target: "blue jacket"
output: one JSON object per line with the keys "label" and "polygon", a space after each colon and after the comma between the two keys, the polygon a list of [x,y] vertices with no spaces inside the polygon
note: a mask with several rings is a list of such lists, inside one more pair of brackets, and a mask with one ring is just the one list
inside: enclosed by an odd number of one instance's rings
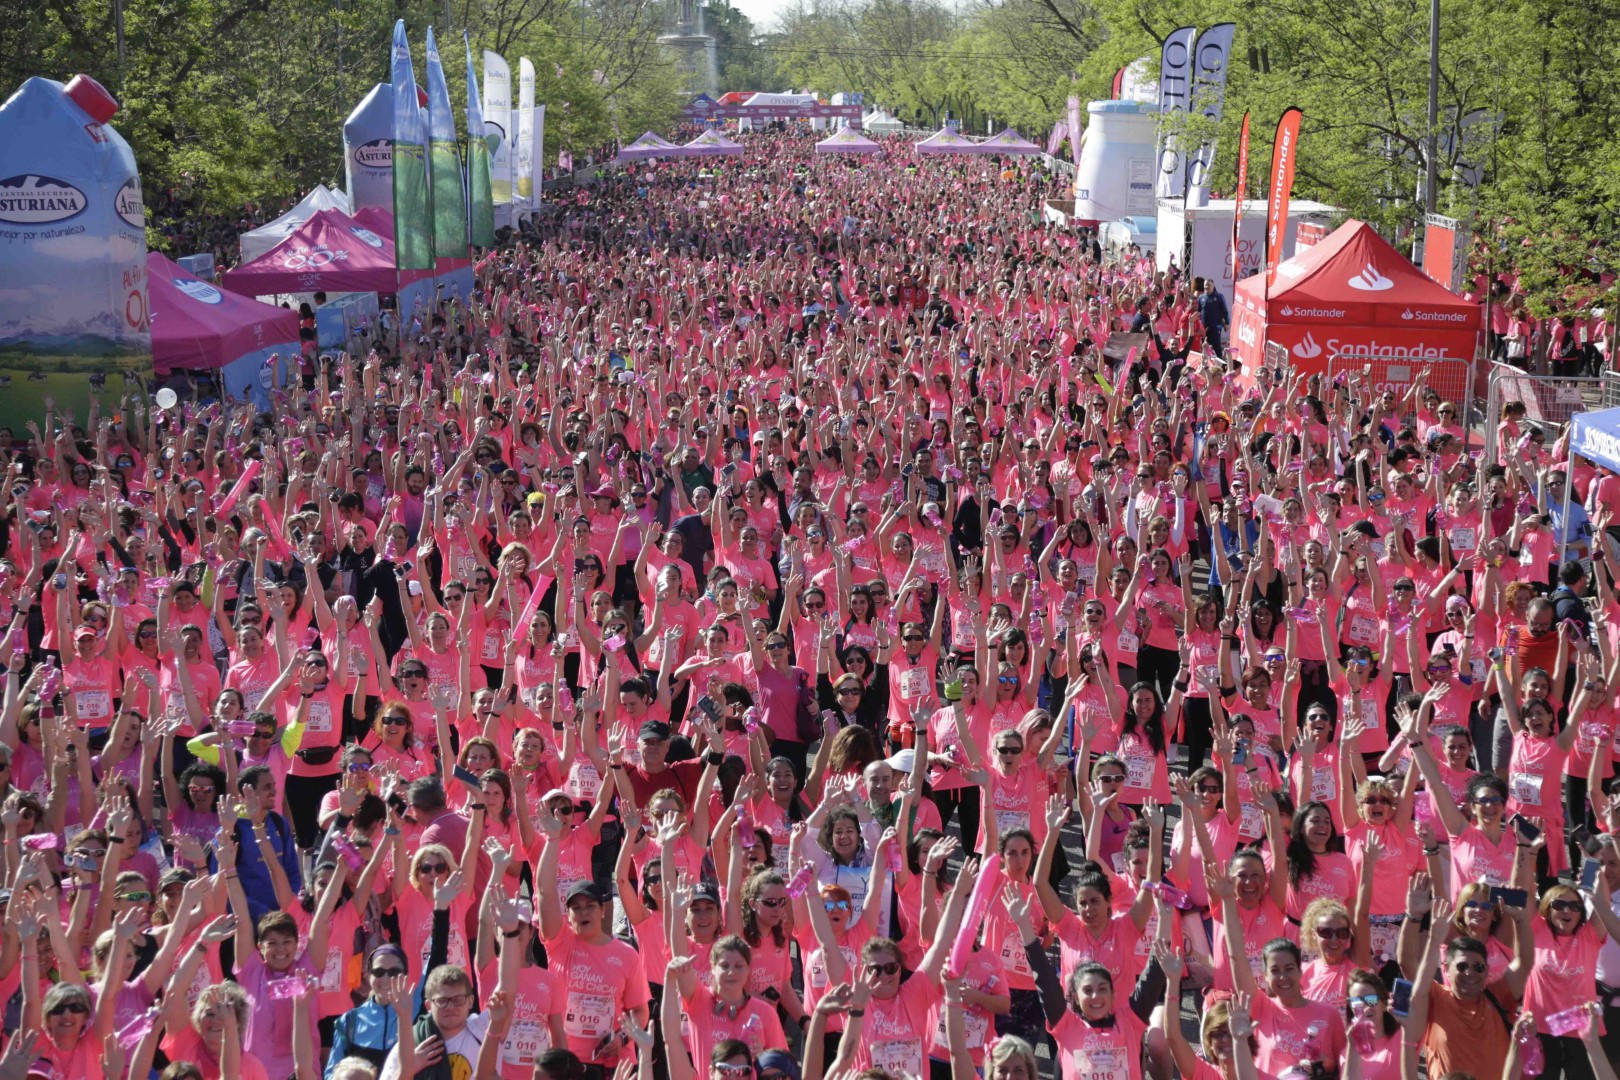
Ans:
{"label": "blue jacket", "polygon": [[1198,300],[1201,318],[1206,328],[1217,329],[1225,327],[1229,322],[1229,312],[1223,296],[1217,290],[1203,294]]}
{"label": "blue jacket", "polygon": [[[246,818],[239,818],[236,823],[236,838],[238,847],[237,870],[255,923],[265,914],[280,909],[268,868],[264,862],[252,833],[252,826]],[[272,846],[294,892],[302,888],[302,868],[298,850],[290,827],[280,814],[273,811],[267,815],[266,828]],[[217,861],[210,851],[209,866],[211,872],[218,872]]]}

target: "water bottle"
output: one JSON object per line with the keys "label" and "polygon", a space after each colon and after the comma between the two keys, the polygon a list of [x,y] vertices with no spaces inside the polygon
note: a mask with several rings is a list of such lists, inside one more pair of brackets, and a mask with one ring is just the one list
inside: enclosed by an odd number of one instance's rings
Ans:
{"label": "water bottle", "polygon": [[741,843],[745,848],[752,849],[757,842],[749,801],[744,799],[738,802],[738,811],[737,818],[739,827],[741,831]]}
{"label": "water bottle", "polygon": [[1358,1052],[1366,1059],[1374,1052],[1375,1044],[1374,1027],[1365,1004],[1358,1001],[1353,1004],[1352,1010],[1355,1018],[1349,1028],[1349,1034]]}
{"label": "water bottle", "polygon": [[813,877],[813,869],[809,863],[804,863],[789,881],[785,887],[785,891],[790,898],[797,899],[803,897],[807,892]]}
{"label": "water bottle", "polygon": [[1524,1076],[1539,1076],[1544,1071],[1545,1065],[1544,1055],[1536,1032],[1533,1028],[1518,1039],[1520,1055],[1521,1071]]}
{"label": "water bottle", "polygon": [[887,849],[887,868],[891,874],[900,874],[902,867],[902,857],[899,840],[895,838],[889,845]]}

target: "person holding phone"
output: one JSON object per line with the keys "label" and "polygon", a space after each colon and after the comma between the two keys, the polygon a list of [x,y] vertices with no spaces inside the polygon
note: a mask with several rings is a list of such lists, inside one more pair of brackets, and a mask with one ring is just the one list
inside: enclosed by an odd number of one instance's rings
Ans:
{"label": "person holding phone", "polygon": [[[1561,791],[1558,786],[1566,759],[1575,744],[1587,704],[1595,702],[1593,693],[1583,690],[1577,692],[1563,730],[1558,730],[1554,699],[1533,698],[1521,704],[1500,664],[1493,669],[1508,725],[1513,734],[1513,749],[1508,771],[1509,796],[1507,810],[1519,820],[1539,818],[1541,831],[1558,839],[1545,845],[1545,875],[1552,878],[1569,866],[1569,848],[1562,838],[1565,826]],[[1590,660],[1582,659],[1582,674],[1591,675]],[[1526,830],[1519,829],[1520,842],[1530,841]]]}

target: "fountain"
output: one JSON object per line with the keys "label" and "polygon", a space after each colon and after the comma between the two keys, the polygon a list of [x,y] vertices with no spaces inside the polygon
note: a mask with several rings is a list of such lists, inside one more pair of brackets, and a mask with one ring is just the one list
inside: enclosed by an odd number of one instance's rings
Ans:
{"label": "fountain", "polygon": [[693,0],[679,0],[679,13],[674,32],[658,36],[657,42],[675,52],[687,78],[686,92],[694,96],[700,92],[713,97],[719,94],[715,38],[704,32],[702,10]]}

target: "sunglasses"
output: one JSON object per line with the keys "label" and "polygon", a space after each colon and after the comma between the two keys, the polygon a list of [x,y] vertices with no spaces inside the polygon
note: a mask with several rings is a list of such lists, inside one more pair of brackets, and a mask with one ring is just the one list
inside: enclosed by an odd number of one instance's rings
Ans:
{"label": "sunglasses", "polygon": [[907,635],[902,639],[908,643],[920,643],[926,640],[925,636],[915,635]]}
{"label": "sunglasses", "polygon": [[1204,785],[1200,784],[1197,789],[1200,794],[1207,795],[1219,795],[1223,794],[1223,787],[1218,785]]}
{"label": "sunglasses", "polygon": [[837,690],[837,696],[859,696],[862,692],[860,688],[854,687],[845,687]]}
{"label": "sunglasses", "polygon": [[1486,973],[1488,969],[1486,964],[1482,962],[1458,962],[1455,967],[1455,971],[1459,974],[1472,974],[1481,975]]}
{"label": "sunglasses", "polygon": [[726,1076],[749,1076],[754,1074],[754,1067],[750,1064],[720,1062],[711,1066]]}
{"label": "sunglasses", "polygon": [[1015,756],[1023,752],[1023,746],[998,746],[995,751],[1000,755],[1005,756]]}
{"label": "sunglasses", "polygon": [[1334,940],[1349,941],[1353,935],[1352,929],[1348,927],[1317,927],[1316,934],[1319,939],[1330,941]]}
{"label": "sunglasses", "polygon": [[1394,806],[1394,800],[1386,796],[1378,795],[1369,795],[1362,800],[1363,806],[1372,806],[1376,805],[1387,806]]}
{"label": "sunglasses", "polygon": [[789,903],[788,897],[775,897],[773,898],[760,898],[757,902],[763,907],[774,910],[783,907]]}
{"label": "sunglasses", "polygon": [[836,911],[849,911],[851,907],[850,901],[841,899],[839,900],[824,900],[823,903],[824,910],[829,913]]}
{"label": "sunglasses", "polygon": [[1561,900],[1551,901],[1548,906],[1550,910],[1561,912],[1577,912],[1584,911],[1584,906],[1582,902],[1573,900]]}
{"label": "sunglasses", "polygon": [[53,1017],[69,1013],[76,1015],[88,1015],[90,1010],[84,1003],[77,1001],[67,1001],[59,1004],[50,1010],[47,1015]]}
{"label": "sunglasses", "polygon": [[1127,777],[1123,774],[1106,774],[1106,775],[1097,775],[1096,780],[1102,783],[1124,783]]}
{"label": "sunglasses", "polygon": [[430,863],[424,862],[418,865],[418,875],[447,875],[450,871],[449,865],[439,862]]}
{"label": "sunglasses", "polygon": [[897,974],[900,970],[901,965],[897,962],[890,961],[882,963],[869,963],[865,966],[869,972],[879,976],[889,976]]}
{"label": "sunglasses", "polygon": [[1484,796],[1473,799],[1475,805],[1482,806],[1495,806],[1502,805],[1504,801],[1503,798],[1496,796]]}
{"label": "sunglasses", "polygon": [[388,967],[384,968],[376,968],[371,970],[370,975],[373,979],[385,978],[405,975],[407,972],[405,968],[401,967]]}
{"label": "sunglasses", "polygon": [[1462,906],[1466,909],[1475,910],[1490,910],[1494,908],[1494,902],[1487,900],[1469,900],[1464,902]]}
{"label": "sunglasses", "polygon": [[153,901],[153,894],[148,891],[134,891],[117,895],[116,899],[121,902],[142,903],[147,903]]}
{"label": "sunglasses", "polygon": [[410,722],[409,718],[404,716],[386,716],[383,720],[384,726],[404,726]]}
{"label": "sunglasses", "polygon": [[1382,997],[1377,994],[1367,994],[1363,995],[1349,995],[1346,1002],[1351,1005],[1361,1004],[1369,1008],[1375,1007],[1383,1001]]}

